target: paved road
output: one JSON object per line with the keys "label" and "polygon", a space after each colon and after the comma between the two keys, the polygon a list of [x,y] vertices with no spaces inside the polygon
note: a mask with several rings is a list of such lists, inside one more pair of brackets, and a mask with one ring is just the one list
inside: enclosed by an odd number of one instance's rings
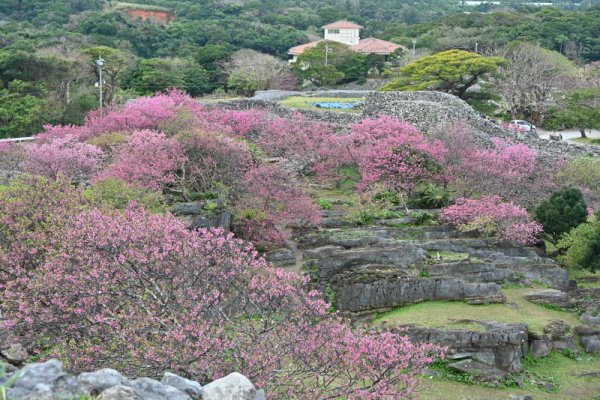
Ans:
{"label": "paved road", "polygon": [[[538,134],[540,138],[545,139],[549,139],[550,133],[561,133],[564,141],[571,142],[571,140],[576,138],[580,138],[581,136],[580,132],[577,130],[552,131],[546,131],[538,128]],[[596,138],[600,139],[600,131],[596,130],[586,130],[586,135],[591,138]]]}

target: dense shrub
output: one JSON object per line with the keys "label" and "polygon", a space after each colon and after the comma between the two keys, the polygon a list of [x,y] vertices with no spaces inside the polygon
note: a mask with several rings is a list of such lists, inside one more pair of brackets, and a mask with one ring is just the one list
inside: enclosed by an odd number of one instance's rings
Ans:
{"label": "dense shrub", "polygon": [[16,172],[20,170],[23,163],[27,160],[27,156],[26,151],[22,145],[14,143],[6,142],[0,142],[0,169],[6,173],[12,173]]}
{"label": "dense shrub", "polygon": [[567,266],[571,268],[576,268],[587,269],[593,272],[600,270],[600,223],[598,220],[598,212],[590,222],[582,224],[568,232],[563,237],[558,243],[557,247],[565,252],[563,255],[559,256],[559,260]]}
{"label": "dense shrub", "polygon": [[450,193],[445,187],[430,183],[421,187],[417,187],[409,200],[409,205],[412,207],[429,209],[427,208],[440,208],[448,206],[450,202]]}
{"label": "dense shrub", "polygon": [[583,194],[587,204],[594,209],[600,208],[600,161],[594,157],[585,157],[581,156],[564,162],[557,166],[557,171],[554,178],[559,185],[579,188]]}
{"label": "dense shrub", "polygon": [[289,238],[289,227],[320,223],[320,214],[318,208],[307,195],[303,193],[297,182],[292,181],[285,171],[275,166],[260,166],[247,172],[241,187],[243,195],[236,205],[236,217],[234,221],[235,227],[241,235],[257,244],[264,245],[270,243],[281,243]]}
{"label": "dense shrub", "polygon": [[86,198],[90,201],[93,206],[103,209],[112,209],[125,210],[130,203],[134,202],[153,212],[164,212],[166,208],[163,196],[155,192],[131,188],[124,182],[120,180],[111,178],[103,179],[95,182],[86,189],[84,193]]}
{"label": "dense shrub", "polygon": [[77,181],[85,181],[89,179],[99,170],[104,154],[100,148],[90,144],[79,142],[75,136],[71,135],[67,135],[53,140],[49,142],[33,143],[26,146],[27,154],[27,160],[23,165],[23,169],[30,173],[48,177],[54,179],[60,174]]}
{"label": "dense shrub", "polygon": [[222,376],[233,370],[243,373],[273,397],[307,399],[340,397],[354,399],[406,398],[415,393],[418,376],[440,350],[431,345],[414,345],[398,334],[353,330],[347,321],[326,313],[328,306],[312,292],[307,293],[301,276],[270,267],[248,244],[216,231],[190,232],[173,216],[150,214],[141,209],[129,208],[122,214],[104,214],[97,210],[83,212],[71,218],[68,229],[53,232],[52,249],[46,261],[35,271],[24,271],[20,278],[10,281],[5,288],[3,306],[7,323],[27,345],[40,352],[49,352],[66,360],[73,371],[93,370],[110,365],[132,375],[157,375],[168,369],[203,382]]}
{"label": "dense shrub", "polygon": [[18,278],[25,270],[35,270],[40,263],[44,260],[52,230],[56,231],[68,220],[70,215],[83,209],[87,206],[81,190],[72,187],[66,178],[59,176],[55,181],[39,176],[20,175],[12,180],[7,186],[0,186],[0,284]]}
{"label": "dense shrub", "polygon": [[476,232],[488,236],[494,236],[500,239],[511,240],[523,244],[533,244],[537,242],[537,237],[542,231],[541,225],[531,220],[526,210],[512,203],[503,202],[499,196],[488,196],[481,199],[470,199],[462,198],[457,200],[456,204],[442,210],[442,222],[455,226],[462,232]]}
{"label": "dense shrub", "polygon": [[587,206],[580,190],[572,188],[565,187],[552,194],[550,198],[542,202],[535,210],[535,219],[542,225],[545,232],[552,243],[557,243],[561,236],[580,224],[586,222],[588,215]]}
{"label": "dense shrub", "polygon": [[254,165],[252,154],[246,145],[229,137],[214,134],[191,133],[182,135],[178,138],[185,152],[186,160],[183,164],[179,179],[182,193],[184,197],[188,197],[190,193],[198,193],[213,192],[225,200],[231,195],[239,196],[240,185],[245,175]]}
{"label": "dense shrub", "polygon": [[134,132],[118,150],[113,161],[102,173],[97,176],[96,180],[111,178],[121,179],[132,187],[160,191],[165,185],[175,183],[175,171],[181,167],[185,160],[185,156],[181,145],[175,138],[167,138],[164,134],[153,131],[145,130]]}

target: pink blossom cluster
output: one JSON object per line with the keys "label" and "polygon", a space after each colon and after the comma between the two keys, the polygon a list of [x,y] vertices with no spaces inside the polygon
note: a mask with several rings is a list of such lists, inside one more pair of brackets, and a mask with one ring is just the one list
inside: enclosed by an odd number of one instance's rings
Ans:
{"label": "pink blossom cluster", "polygon": [[[163,133],[147,130],[135,131],[116,152],[113,162],[103,171],[94,178],[98,180],[110,178],[120,179],[133,187],[160,191],[167,184],[175,182],[174,171],[181,167],[185,160],[184,150],[176,138],[167,138]],[[56,143],[57,139],[51,142]]]}
{"label": "pink blossom cluster", "polygon": [[[354,399],[406,398],[415,394],[418,377],[433,359],[442,355],[442,349],[432,345],[416,345],[397,333],[368,331],[352,328],[348,321],[327,313],[328,305],[315,292],[306,290],[307,278],[271,267],[249,244],[217,230],[192,232],[171,215],[155,215],[133,205],[122,213],[105,213],[96,209],[80,210],[78,204],[65,204],[62,198],[58,224],[36,224],[36,220],[53,217],[40,215],[28,202],[11,208],[0,205],[0,220],[15,214],[30,215],[31,224],[21,227],[12,225],[16,240],[27,233],[40,234],[36,248],[43,249],[33,269],[30,265],[8,271],[0,269],[4,321],[28,347],[40,352],[50,348],[75,371],[89,371],[110,365],[132,375],[157,375],[167,369],[203,382],[223,376],[233,370],[242,372],[271,396],[304,399],[340,397]],[[51,182],[36,178],[38,188]],[[60,187],[48,187],[51,191],[44,195],[54,195]],[[12,248],[10,243],[2,243],[1,249]],[[17,188],[13,197],[22,192],[27,188]]]}
{"label": "pink blossom cluster", "polygon": [[441,141],[428,138],[409,124],[383,115],[377,119],[366,119],[357,124],[351,125],[354,158],[356,159],[362,178],[359,187],[365,188],[377,182],[381,182],[392,190],[410,192],[417,185],[422,182],[439,180],[443,177],[442,164],[446,154],[446,150]]}
{"label": "pink blossom cluster", "polygon": [[528,245],[537,243],[537,236],[543,232],[540,224],[532,220],[525,209],[510,202],[505,202],[498,196],[487,196],[480,199],[459,198],[456,204],[442,209],[441,219],[444,223],[455,226],[462,232],[476,232],[488,236],[494,236],[500,239],[515,241],[519,243]]}
{"label": "pink blossom cluster", "polygon": [[317,225],[320,221],[320,214],[317,207],[295,182],[291,180],[289,176],[283,169],[270,166],[260,166],[248,172],[241,187],[243,195],[236,205],[238,217],[234,222],[246,238],[257,244],[264,245],[271,243],[284,243],[289,237],[289,228],[310,224]]}
{"label": "pink blossom cluster", "polygon": [[50,142],[31,143],[26,147],[27,155],[27,160],[23,165],[23,169],[27,172],[52,178],[57,178],[58,174],[62,174],[72,179],[79,181],[84,181],[88,180],[100,169],[104,154],[101,149],[93,145],[81,142],[74,135],[70,134],[55,139]]}

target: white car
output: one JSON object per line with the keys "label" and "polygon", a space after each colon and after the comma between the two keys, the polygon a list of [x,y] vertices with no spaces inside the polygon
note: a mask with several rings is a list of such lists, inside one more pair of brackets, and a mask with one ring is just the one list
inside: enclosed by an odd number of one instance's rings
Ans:
{"label": "white car", "polygon": [[515,126],[519,128],[519,130],[526,132],[536,132],[536,126],[527,121],[523,120],[511,120],[509,124]]}

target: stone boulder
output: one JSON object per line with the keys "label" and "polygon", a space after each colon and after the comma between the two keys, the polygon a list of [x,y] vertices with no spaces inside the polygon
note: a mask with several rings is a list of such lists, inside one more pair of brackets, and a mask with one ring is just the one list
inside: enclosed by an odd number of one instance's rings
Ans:
{"label": "stone boulder", "polygon": [[575,332],[579,335],[581,343],[587,353],[593,353],[600,352],[600,329],[580,325],[575,327]]}
{"label": "stone boulder", "polygon": [[150,378],[139,378],[130,382],[130,386],[143,398],[146,400],[161,400],[165,399],[176,400],[190,400],[190,396],[178,389],[174,387],[165,385],[160,382]]}
{"label": "stone boulder", "polygon": [[218,379],[208,384],[203,387],[203,400],[257,400],[265,394],[259,394],[253,384],[244,376],[238,373],[232,373],[220,379]]}
{"label": "stone boulder", "polygon": [[78,380],[88,389],[91,395],[97,395],[106,389],[114,386],[123,385],[128,385],[128,380],[117,371],[109,368],[105,368],[94,372],[82,373],[78,376]]}
{"label": "stone boulder", "polygon": [[600,314],[591,311],[587,311],[582,314],[580,318],[581,322],[600,328]]}
{"label": "stone boulder", "polygon": [[53,393],[61,396],[72,397],[90,393],[86,389],[76,378],[71,375],[64,373],[62,369],[62,362],[53,359],[42,363],[29,364],[18,372],[18,377],[10,389],[8,390],[9,398],[21,398],[32,394],[40,395],[44,393]]}
{"label": "stone boulder", "polygon": [[103,391],[100,395],[97,400],[144,400],[144,398],[140,395],[132,388],[128,386],[121,385],[117,385],[107,389]]}
{"label": "stone boulder", "polygon": [[187,394],[195,399],[200,398],[203,391],[201,386],[198,382],[190,380],[169,372],[165,372],[161,381],[161,383],[168,386],[173,387]]}
{"label": "stone boulder", "polygon": [[231,223],[231,212],[225,206],[222,200],[218,199],[175,204],[171,209],[174,214],[184,221],[188,229],[211,228],[221,227],[227,232],[229,232]]}
{"label": "stone boulder", "polygon": [[573,306],[574,302],[568,294],[560,290],[552,289],[544,289],[530,292],[524,295],[525,298],[530,301],[537,304],[547,305],[551,305],[564,308],[568,308]]}

